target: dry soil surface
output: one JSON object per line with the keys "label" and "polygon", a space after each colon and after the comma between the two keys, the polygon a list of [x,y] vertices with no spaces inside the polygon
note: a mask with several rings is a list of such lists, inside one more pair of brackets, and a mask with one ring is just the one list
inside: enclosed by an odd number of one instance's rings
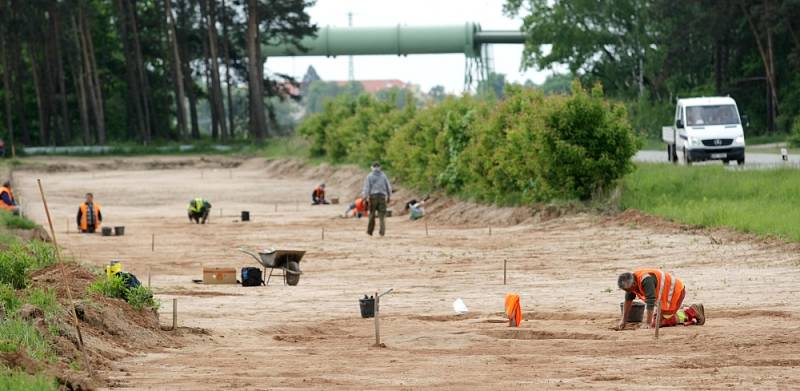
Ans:
{"label": "dry soil surface", "polygon": [[[179,325],[208,331],[188,336],[184,348],[169,348],[120,360],[107,374],[112,388],[188,390],[244,389],[381,389],[704,388],[796,388],[800,381],[800,257],[795,246],[722,232],[708,233],[664,224],[580,214],[538,222],[489,227],[477,217],[471,224],[435,220],[411,222],[400,216],[389,218],[386,238],[365,235],[366,220],[338,218],[345,205],[309,206],[310,191],[317,181],[327,179],[331,196],[350,198],[361,179],[357,169],[304,169],[300,164],[278,165],[255,159],[146,157],[118,159],[48,158],[14,174],[26,213],[43,224],[45,219],[34,180],[42,178],[61,243],[71,255],[99,266],[116,258],[145,282],[149,274],[161,303],[161,324],[171,324],[171,299],[178,298]],[[665,268],[683,279],[687,287],[686,303],[704,302],[708,319],[705,326],[665,328],[656,342],[651,330],[613,331],[623,294],[615,288],[618,272],[649,266]],[[242,267],[256,263],[236,249],[242,246],[306,250],[299,286],[284,286],[278,277],[265,287],[195,285],[203,266]],[[122,238],[75,234],[76,207],[86,191],[94,192],[108,226],[124,225],[127,233]],[[391,288],[395,290],[381,301],[381,331],[385,347],[375,347],[373,320],[359,317],[358,298]],[[519,328],[509,328],[501,315],[505,293],[520,292],[526,319]],[[189,199],[203,195],[214,205],[210,225],[190,224],[185,213]],[[470,309],[466,315],[455,315],[451,304],[460,297]],[[238,222],[239,211],[250,210],[252,222]],[[507,285],[503,283],[503,261],[508,265]]]}

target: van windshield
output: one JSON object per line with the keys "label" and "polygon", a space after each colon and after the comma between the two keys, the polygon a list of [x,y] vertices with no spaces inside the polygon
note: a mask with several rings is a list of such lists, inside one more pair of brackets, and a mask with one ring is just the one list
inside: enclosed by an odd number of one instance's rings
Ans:
{"label": "van windshield", "polygon": [[735,105],[710,105],[706,106],[690,106],[686,108],[687,125],[692,126],[721,125],[736,124],[740,124],[738,113]]}

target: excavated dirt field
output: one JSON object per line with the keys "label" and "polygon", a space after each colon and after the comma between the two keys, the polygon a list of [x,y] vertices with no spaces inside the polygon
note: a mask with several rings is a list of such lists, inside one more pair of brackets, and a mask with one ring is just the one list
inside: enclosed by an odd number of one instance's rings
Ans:
{"label": "excavated dirt field", "polygon": [[[171,299],[178,298],[179,325],[198,331],[181,336],[181,345],[123,357],[106,373],[111,388],[189,390],[246,389],[362,389],[723,388],[793,389],[800,383],[800,254],[797,246],[721,231],[694,230],[631,213],[610,217],[578,213],[534,213],[521,209],[494,209],[447,201],[437,201],[427,224],[400,216],[389,218],[387,238],[367,237],[364,220],[338,218],[346,205],[309,206],[310,191],[317,181],[327,180],[330,196],[348,199],[355,195],[364,173],[354,168],[304,167],[299,163],[230,158],[145,157],[116,159],[40,158],[14,174],[26,213],[43,224],[45,219],[34,180],[43,179],[61,243],[71,255],[100,266],[115,258],[145,282],[149,273],[161,304],[161,325],[171,324]],[[623,294],[615,288],[617,273],[643,266],[663,267],[679,275],[688,287],[686,303],[704,302],[708,319],[706,326],[663,329],[660,341],[653,341],[652,330],[613,331]],[[268,287],[214,286],[195,284],[203,266],[243,267],[255,263],[236,249],[244,245],[306,250],[299,286],[284,286],[278,277]],[[125,225],[125,237],[75,234],[76,208],[86,191],[94,191],[108,225]],[[391,288],[395,290],[381,301],[383,347],[374,347],[373,320],[359,318],[358,297]],[[520,292],[526,320],[514,330],[501,317],[504,293]],[[213,204],[211,224],[191,225],[184,212],[190,198],[203,195]],[[459,316],[452,311],[452,302],[459,297],[467,304],[470,313]],[[241,210],[251,211],[252,222],[237,222]],[[503,260],[508,262],[508,284],[503,286]],[[412,195],[400,192],[397,203]]]}

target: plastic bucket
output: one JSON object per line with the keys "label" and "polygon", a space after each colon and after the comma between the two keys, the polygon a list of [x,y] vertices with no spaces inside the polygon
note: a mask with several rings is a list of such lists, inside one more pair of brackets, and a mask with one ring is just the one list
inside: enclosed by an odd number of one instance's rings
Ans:
{"label": "plastic bucket", "polygon": [[[644,316],[645,304],[635,300],[632,304],[630,311],[626,320],[626,322],[635,323],[639,323],[643,321]],[[620,309],[622,314],[624,307],[624,302],[620,304]]]}
{"label": "plastic bucket", "polygon": [[106,266],[106,269],[107,277],[110,278],[118,273],[122,271],[122,263],[116,260],[112,260],[109,265]]}
{"label": "plastic bucket", "polygon": [[250,221],[250,215],[249,211],[242,211],[241,214],[241,221]]}
{"label": "plastic bucket", "polygon": [[111,227],[102,227],[101,230],[101,235],[104,236],[112,236],[113,231]]}
{"label": "plastic bucket", "polygon": [[373,298],[366,298],[366,295],[364,299],[359,299],[360,309],[361,314],[362,318],[370,318],[374,317],[374,313],[375,299]]}
{"label": "plastic bucket", "polygon": [[123,236],[125,232],[125,227],[123,226],[115,226],[114,228],[114,232],[115,236]]}

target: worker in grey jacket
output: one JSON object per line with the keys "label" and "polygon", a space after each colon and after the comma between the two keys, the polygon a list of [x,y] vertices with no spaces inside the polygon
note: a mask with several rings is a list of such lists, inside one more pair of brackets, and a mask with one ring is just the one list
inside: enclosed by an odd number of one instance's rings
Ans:
{"label": "worker in grey jacket", "polygon": [[373,234],[375,223],[376,213],[380,220],[380,228],[379,232],[380,236],[385,236],[385,218],[387,206],[391,198],[392,189],[388,179],[385,174],[381,171],[380,164],[376,162],[372,164],[372,172],[366,177],[362,193],[362,197],[369,198],[369,218],[367,232],[370,236]]}

